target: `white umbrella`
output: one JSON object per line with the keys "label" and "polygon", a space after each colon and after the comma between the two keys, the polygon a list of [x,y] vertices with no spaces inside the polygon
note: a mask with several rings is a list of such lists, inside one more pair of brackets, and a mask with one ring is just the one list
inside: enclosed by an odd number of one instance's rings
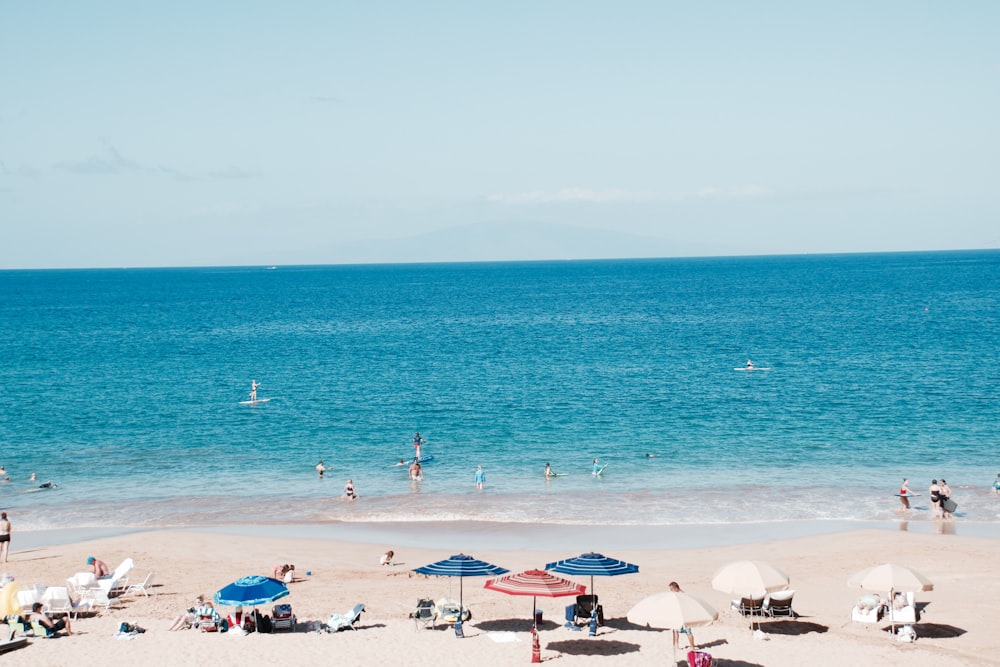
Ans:
{"label": "white umbrella", "polygon": [[[879,592],[888,590],[889,605],[892,604],[894,591],[928,591],[933,590],[933,583],[924,575],[908,567],[892,563],[887,563],[862,570],[849,578],[848,586],[853,588],[858,587],[864,590],[875,591]],[[895,619],[890,608],[890,621],[893,635],[895,633]]]}
{"label": "white umbrella", "polygon": [[[627,615],[629,622],[650,627],[669,629],[678,629],[684,626],[693,627],[708,625],[718,618],[718,612],[706,602],[694,596],[681,592],[663,592],[644,598],[630,610]],[[674,663],[677,656],[674,652]]]}
{"label": "white umbrella", "polygon": [[865,590],[878,591],[894,590],[915,591],[928,591],[933,590],[933,583],[924,575],[908,567],[891,563],[887,563],[868,568],[852,576],[848,581],[848,587],[859,587]]}
{"label": "white umbrella", "polygon": [[[712,580],[712,586],[715,590],[742,597],[755,598],[762,598],[768,593],[786,589],[789,584],[789,576],[776,567],[765,562],[744,560],[730,563],[718,570]],[[751,630],[753,627],[753,615],[751,611]]]}

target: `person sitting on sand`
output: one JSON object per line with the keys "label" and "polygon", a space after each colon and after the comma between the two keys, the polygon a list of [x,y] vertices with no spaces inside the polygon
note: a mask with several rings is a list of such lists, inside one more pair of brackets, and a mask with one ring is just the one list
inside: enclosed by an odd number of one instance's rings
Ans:
{"label": "person sitting on sand", "polygon": [[92,556],[87,558],[87,564],[91,566],[94,574],[96,578],[100,578],[110,576],[111,572],[106,563]]}
{"label": "person sitting on sand", "polygon": [[72,635],[69,616],[67,616],[57,621],[54,621],[42,611],[43,603],[39,602],[35,602],[32,606],[32,612],[29,617],[29,621],[33,623],[38,623],[45,627],[46,633],[49,637],[56,636],[59,632],[64,631],[67,636]]}
{"label": "person sitting on sand", "polygon": [[174,631],[191,628],[198,619],[197,610],[204,605],[204,595],[199,595],[195,601],[195,605],[176,617],[168,629],[170,631]]}
{"label": "person sitting on sand", "polygon": [[390,551],[385,552],[380,559],[380,564],[384,566],[387,565],[393,565],[392,560],[394,556],[393,550],[388,550]]}

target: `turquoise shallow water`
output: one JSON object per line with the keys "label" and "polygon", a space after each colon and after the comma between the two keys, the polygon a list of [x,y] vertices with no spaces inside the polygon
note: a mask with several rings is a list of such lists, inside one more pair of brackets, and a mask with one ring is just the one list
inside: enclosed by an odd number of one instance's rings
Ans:
{"label": "turquoise shallow water", "polygon": [[[995,396],[1000,367],[1000,252],[984,251],[873,255],[431,265],[0,272],[0,460],[13,481],[0,485],[0,503],[16,517],[19,530],[88,526],[163,526],[266,522],[300,523],[478,519],[496,521],[657,525],[897,519],[898,501],[891,495],[904,475],[920,491],[935,477],[950,480],[964,522],[1000,523],[1000,500],[989,488],[999,469],[996,450],[1000,412]],[[425,480],[412,484],[392,463],[411,454],[416,430],[427,439]],[[261,382],[262,406],[242,406],[252,378]],[[354,503],[338,497],[350,477],[363,497]],[[26,480],[31,471],[60,488],[42,491]],[[569,475],[546,482],[541,473],[546,462]],[[926,521],[926,494],[906,519]],[[488,472],[485,490],[472,484],[477,464]],[[333,469],[320,481],[312,468],[320,457]],[[610,464],[602,477],[589,474],[594,457]],[[749,358],[770,371],[735,372]]]}

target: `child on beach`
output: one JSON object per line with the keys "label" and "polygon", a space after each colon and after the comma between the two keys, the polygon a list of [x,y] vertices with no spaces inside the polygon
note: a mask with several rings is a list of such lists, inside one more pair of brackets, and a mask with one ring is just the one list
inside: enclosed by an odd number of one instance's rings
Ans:
{"label": "child on beach", "polygon": [[[692,630],[684,625],[672,631],[673,639],[673,647],[676,651],[678,647],[680,634],[686,634],[688,637],[691,650],[695,650],[696,646]],[[670,592],[677,593],[681,593],[683,592],[678,583],[674,581],[671,581],[668,586]]]}
{"label": "child on beach", "polygon": [[380,559],[380,564],[384,566],[387,565],[393,565],[392,560],[394,556],[394,550],[390,550],[385,552]]}

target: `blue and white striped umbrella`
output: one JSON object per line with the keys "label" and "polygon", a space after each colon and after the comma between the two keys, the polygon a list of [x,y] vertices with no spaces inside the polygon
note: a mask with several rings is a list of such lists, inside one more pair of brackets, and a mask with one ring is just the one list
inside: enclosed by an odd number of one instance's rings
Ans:
{"label": "blue and white striped umbrella", "polygon": [[290,594],[284,583],[275,579],[258,575],[250,575],[239,579],[216,592],[214,596],[216,604],[231,606],[246,606],[250,607],[267,604]]}
{"label": "blue and white striped umbrella", "polygon": [[484,576],[497,576],[508,573],[509,570],[474,558],[464,554],[457,554],[446,559],[412,570],[418,573],[428,575],[454,577],[460,577],[460,609],[463,603],[461,582],[463,577]]}
{"label": "blue and white striped umbrella", "polygon": [[590,576],[591,580],[590,591],[593,595],[593,576],[613,576],[636,573],[640,570],[638,566],[624,561],[604,556],[602,553],[588,552],[576,557],[560,560],[546,565],[544,570],[550,570],[564,574]]}

